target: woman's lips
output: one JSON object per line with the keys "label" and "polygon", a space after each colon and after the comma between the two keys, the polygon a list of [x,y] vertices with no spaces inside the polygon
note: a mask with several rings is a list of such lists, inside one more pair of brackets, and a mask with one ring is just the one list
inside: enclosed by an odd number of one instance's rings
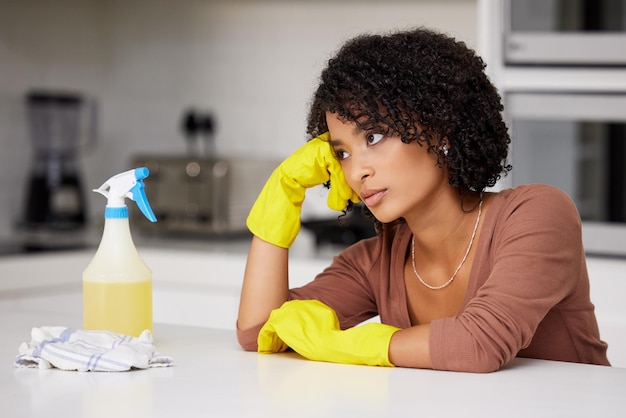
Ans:
{"label": "woman's lips", "polygon": [[386,189],[382,189],[380,190],[367,190],[361,193],[361,198],[367,207],[372,207],[377,205],[386,193]]}

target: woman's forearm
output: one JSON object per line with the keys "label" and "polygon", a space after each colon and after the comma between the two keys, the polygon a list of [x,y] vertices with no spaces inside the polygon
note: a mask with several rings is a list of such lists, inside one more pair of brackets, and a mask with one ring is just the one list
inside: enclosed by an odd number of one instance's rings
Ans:
{"label": "woman's forearm", "polygon": [[432,368],[432,364],[430,358],[429,344],[430,324],[425,324],[411,327],[397,332],[392,337],[389,348],[389,360],[395,365],[400,367],[421,368]]}
{"label": "woman's forearm", "polygon": [[241,294],[237,325],[239,329],[246,329],[257,325],[266,321],[271,311],[281,306],[288,298],[289,287],[288,280],[288,249],[280,247],[264,241],[254,235],[251,243],[247,260]]}

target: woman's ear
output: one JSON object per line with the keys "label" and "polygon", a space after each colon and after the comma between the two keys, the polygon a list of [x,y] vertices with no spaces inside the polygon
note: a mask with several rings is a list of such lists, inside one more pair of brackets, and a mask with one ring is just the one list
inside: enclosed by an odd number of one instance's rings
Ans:
{"label": "woman's ear", "polygon": [[441,148],[441,152],[443,155],[443,156],[447,158],[448,154],[450,148],[448,139],[447,138],[443,138],[441,142],[442,144]]}

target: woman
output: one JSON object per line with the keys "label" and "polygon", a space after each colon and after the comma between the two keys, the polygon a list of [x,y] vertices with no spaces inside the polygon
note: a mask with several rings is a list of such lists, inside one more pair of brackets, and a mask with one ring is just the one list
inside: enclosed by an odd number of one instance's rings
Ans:
{"label": "woman", "polygon": [[[237,326],[239,342],[244,349],[275,352],[291,348],[310,359],[335,362],[479,372],[497,371],[515,356],[606,365],[606,343],[601,342],[589,290],[579,214],[567,195],[546,185],[527,185],[495,193],[485,191],[512,168],[506,164],[509,140],[499,95],[484,73],[484,62],[461,42],[423,28],[383,35],[364,35],[351,40],[328,62],[311,106],[308,127],[312,139],[284,161],[270,177],[249,215],[248,226],[254,235],[246,267]],[[302,288],[288,289],[288,249],[298,233],[300,209],[306,188],[330,181],[329,206],[340,211],[361,200],[375,219],[378,235],[347,248],[316,279]],[[379,314],[382,323],[357,324]]]}

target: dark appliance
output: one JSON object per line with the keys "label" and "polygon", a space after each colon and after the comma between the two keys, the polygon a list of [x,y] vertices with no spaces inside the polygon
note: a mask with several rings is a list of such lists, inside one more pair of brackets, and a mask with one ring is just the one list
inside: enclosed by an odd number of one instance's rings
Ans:
{"label": "dark appliance", "polygon": [[26,250],[42,250],[72,248],[84,245],[87,220],[86,204],[78,159],[81,151],[87,144],[91,145],[95,139],[95,112],[85,98],[78,94],[40,90],[28,92],[25,99],[32,150],[32,160],[27,182],[22,221],[19,226],[21,241]]}

